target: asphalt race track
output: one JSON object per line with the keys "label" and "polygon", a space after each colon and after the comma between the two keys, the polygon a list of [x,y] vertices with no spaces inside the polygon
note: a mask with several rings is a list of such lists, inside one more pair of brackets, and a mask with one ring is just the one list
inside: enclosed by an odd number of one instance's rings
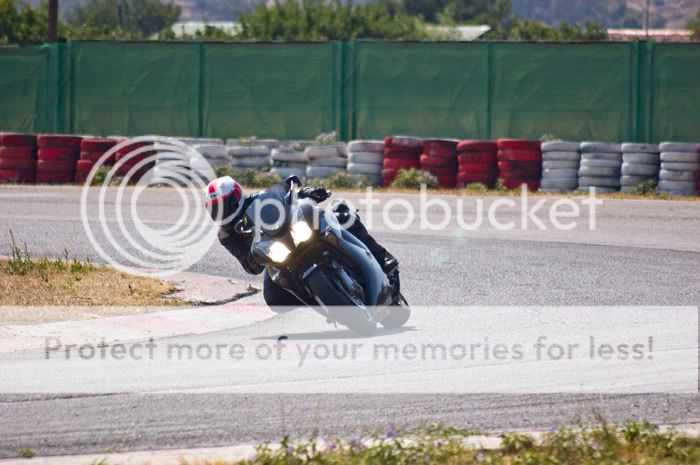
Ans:
{"label": "asphalt race track", "polygon": [[[183,371],[181,381],[165,389],[94,395],[0,394],[0,457],[14,457],[20,447],[32,447],[40,455],[227,445],[279,439],[284,435],[301,436],[313,433],[350,435],[397,425],[412,426],[426,421],[447,423],[474,430],[540,429],[592,419],[598,414],[611,421],[642,419],[665,424],[700,423],[700,395],[692,394],[581,395],[577,394],[389,394],[226,394],[207,384],[207,378],[197,379]],[[572,231],[521,229],[502,231],[486,226],[475,231],[463,231],[453,224],[441,231],[424,231],[417,228],[394,232],[375,214],[372,231],[401,261],[402,285],[408,301],[415,305],[629,305],[700,306],[700,202],[607,200],[597,209],[597,229],[589,231],[587,221]],[[80,188],[0,188],[0,235],[3,255],[9,254],[9,230],[36,255],[61,255],[66,248],[73,256],[98,258],[85,236],[80,214]],[[273,338],[283,333],[292,339],[343,341],[349,337],[312,314],[295,312],[253,326],[197,338]],[[168,189],[153,189],[143,196],[145,221],[157,228],[172,224],[179,216],[179,203]],[[250,280],[220,246],[214,246],[191,271]],[[398,197],[417,204],[418,195],[376,195],[383,201]],[[520,221],[520,209],[505,212],[502,220]],[[93,202],[88,209],[91,221],[96,218]],[[275,383],[275,373],[268,373],[266,382]],[[462,210],[473,212],[472,198]],[[390,217],[398,221],[403,214],[398,210]],[[429,210],[426,216],[435,219],[439,213]],[[356,383],[351,376],[337,382]],[[421,322],[430,321],[430,315],[422,315]],[[355,201],[357,193],[346,196]]]}

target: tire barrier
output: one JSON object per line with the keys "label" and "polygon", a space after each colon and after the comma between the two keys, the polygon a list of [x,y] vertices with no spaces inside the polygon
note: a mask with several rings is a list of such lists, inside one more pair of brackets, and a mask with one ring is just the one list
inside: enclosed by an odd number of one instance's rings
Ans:
{"label": "tire barrier", "polygon": [[347,149],[348,151],[348,161],[347,170],[349,174],[353,175],[366,176],[370,181],[371,185],[378,186],[382,184],[382,176],[384,157],[384,142],[377,140],[356,140],[348,143]]}
{"label": "tire barrier", "polygon": [[539,141],[514,139],[499,139],[497,142],[497,154],[499,178],[507,189],[516,189],[525,184],[530,191],[537,191],[540,186],[540,181],[542,166],[542,158],[541,145]]}
{"label": "tire barrier", "polygon": [[581,158],[579,170],[578,190],[588,191],[595,187],[596,192],[604,193],[617,192],[620,188],[620,180],[622,161],[622,149],[620,144],[614,144],[602,142],[584,142],[580,143]]}
{"label": "tire barrier", "polygon": [[277,174],[283,179],[285,179],[290,176],[295,175],[301,178],[306,177],[306,169],[308,165],[308,160],[303,150],[299,150],[300,147],[281,146],[281,147],[272,149],[271,154],[271,161],[272,167],[270,171]]}
{"label": "tire barrier", "polygon": [[439,186],[443,188],[453,188],[456,186],[458,169],[457,150],[458,140],[446,139],[425,139],[423,146],[423,152],[419,158],[421,170],[431,173],[437,178]]}
{"label": "tire barrier", "polygon": [[623,162],[621,166],[620,189],[623,192],[630,193],[634,191],[640,183],[649,182],[658,183],[659,165],[660,161],[659,154],[659,146],[654,144],[624,143],[621,146]]}
{"label": "tire barrier", "polygon": [[[86,181],[94,165],[102,156],[116,145],[120,141],[112,138],[88,138],[81,139],[79,159],[76,163],[75,178],[75,182],[81,184]],[[110,166],[115,164],[116,158],[116,154],[112,154],[109,159],[105,160],[104,165]]]}
{"label": "tire barrier", "polygon": [[270,149],[264,145],[256,145],[250,146],[227,146],[228,150],[228,154],[231,158],[231,166],[235,169],[241,170],[250,169],[261,169],[265,170],[269,169],[270,163]]}
{"label": "tire barrier", "polygon": [[391,186],[400,169],[420,168],[420,156],[423,149],[423,140],[419,138],[407,136],[391,136],[384,139],[384,155],[382,175],[382,185],[385,187]]}
{"label": "tire barrier", "polygon": [[189,167],[192,172],[193,176],[197,176],[201,179],[205,179],[210,182],[209,176],[212,170],[226,166],[230,167],[232,163],[232,158],[229,154],[230,147],[225,146],[221,144],[201,144],[193,146],[194,150],[202,157],[192,156],[189,161]]}
{"label": "tire barrier", "polygon": [[[204,145],[224,145],[223,139],[211,138],[177,138],[179,141],[191,146]],[[238,145],[236,142],[230,145]]]}
{"label": "tire barrier", "polygon": [[696,195],[698,192],[698,173],[700,173],[700,144],[689,144],[674,142],[664,142],[659,145],[660,151],[660,166],[658,187],[660,191],[673,195],[685,196]]}
{"label": "tire barrier", "polygon": [[545,192],[570,192],[578,189],[578,171],[580,167],[580,159],[579,144],[574,142],[556,141],[541,142],[542,162],[542,167],[540,189]]}
{"label": "tire barrier", "polygon": [[34,183],[36,178],[37,150],[37,143],[36,136],[16,133],[0,133],[0,182],[27,183]]}
{"label": "tire barrier", "polygon": [[36,171],[36,182],[50,184],[62,184],[74,182],[77,161],[80,155],[82,138],[77,136],[50,134],[37,136],[38,156]]}
{"label": "tire barrier", "polygon": [[[129,175],[129,183],[134,184],[146,173],[153,168],[154,162],[149,159],[157,153],[153,149],[153,145],[143,142],[128,144],[116,151],[115,158],[115,162],[118,166],[117,170],[117,174],[121,176],[125,176]],[[148,158],[149,160],[147,163],[143,164],[136,170],[134,170],[135,166]]]}
{"label": "tire barrier", "polygon": [[347,154],[345,144],[341,143],[321,146],[311,146],[306,148],[304,154],[309,161],[306,170],[306,178],[311,179],[317,178],[325,179],[339,172],[347,170]]}
{"label": "tire barrier", "polygon": [[458,143],[457,148],[457,159],[458,165],[456,183],[456,187],[463,187],[473,183],[480,183],[490,188],[494,187],[498,175],[497,160],[497,144],[493,141],[465,140]]}

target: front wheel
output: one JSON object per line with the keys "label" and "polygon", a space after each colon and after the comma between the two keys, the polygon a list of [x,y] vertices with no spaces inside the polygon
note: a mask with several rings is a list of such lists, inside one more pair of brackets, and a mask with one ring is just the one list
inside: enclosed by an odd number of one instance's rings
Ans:
{"label": "front wheel", "polygon": [[389,307],[389,315],[381,321],[382,326],[386,328],[393,329],[402,327],[410,319],[411,313],[408,303],[401,293],[399,296],[399,301]]}
{"label": "front wheel", "polygon": [[333,272],[324,268],[319,268],[309,277],[307,283],[315,296],[323,305],[327,307],[331,317],[348,328],[353,332],[361,336],[372,336],[376,330],[376,322],[372,320],[364,305],[360,305],[356,296],[351,294],[334,274]]}

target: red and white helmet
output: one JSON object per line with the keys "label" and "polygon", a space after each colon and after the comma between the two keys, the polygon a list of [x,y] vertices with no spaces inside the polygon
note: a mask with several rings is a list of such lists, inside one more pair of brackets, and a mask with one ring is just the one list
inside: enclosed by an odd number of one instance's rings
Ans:
{"label": "red and white helmet", "polygon": [[243,192],[239,183],[229,176],[225,176],[216,179],[208,184],[205,193],[205,204],[212,218],[216,221],[229,222],[236,218],[240,214],[243,207]]}

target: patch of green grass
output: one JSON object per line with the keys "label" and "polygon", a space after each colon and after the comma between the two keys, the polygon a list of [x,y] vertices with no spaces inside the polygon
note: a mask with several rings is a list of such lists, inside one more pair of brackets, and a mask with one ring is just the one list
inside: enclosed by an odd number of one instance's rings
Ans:
{"label": "patch of green grass", "polygon": [[420,189],[421,185],[425,185],[429,189],[435,189],[439,187],[439,185],[436,177],[430,173],[413,168],[408,169],[400,169],[393,182],[391,185],[392,188],[407,189]]}
{"label": "patch of green grass", "polygon": [[314,179],[305,180],[304,184],[310,186],[319,186],[328,189],[355,189],[367,187],[372,184],[367,176],[357,175],[351,175],[344,171],[340,171],[332,175],[325,179],[314,178]]}
{"label": "patch of green grass", "polygon": [[471,183],[464,186],[463,190],[468,193],[485,194],[489,192],[489,190],[487,186],[482,183]]}
{"label": "patch of green grass", "polygon": [[64,254],[62,258],[53,259],[46,257],[35,259],[30,256],[26,242],[21,249],[15,238],[14,234],[10,229],[11,246],[11,258],[8,262],[9,270],[9,275],[23,276],[33,271],[37,272],[44,281],[48,283],[48,277],[50,272],[55,272],[70,271],[71,274],[78,275],[88,273],[97,270],[97,267],[93,264],[89,258],[83,261],[70,257],[69,251],[64,248]]}
{"label": "patch of green grass", "polygon": [[23,447],[19,449],[18,454],[19,457],[29,459],[35,457],[36,453],[32,448],[27,447]]}
{"label": "patch of green grass", "polygon": [[256,450],[256,455],[244,463],[256,465],[316,464],[321,465],[414,465],[418,464],[455,465],[489,464],[496,465],[687,465],[700,463],[700,437],[683,436],[674,432],[659,432],[656,427],[647,423],[629,423],[621,427],[603,424],[597,427],[577,430],[565,428],[542,435],[538,440],[526,434],[512,433],[503,435],[500,447],[493,449],[477,449],[465,442],[469,432],[458,429],[427,429],[405,433],[391,429],[383,434],[349,439],[312,437],[307,441],[293,443],[286,437],[279,446],[261,445]]}
{"label": "patch of green grass", "polygon": [[100,166],[96,171],[93,177],[91,182],[91,186],[99,186],[103,184],[108,175],[110,171],[111,167],[107,166]]}

